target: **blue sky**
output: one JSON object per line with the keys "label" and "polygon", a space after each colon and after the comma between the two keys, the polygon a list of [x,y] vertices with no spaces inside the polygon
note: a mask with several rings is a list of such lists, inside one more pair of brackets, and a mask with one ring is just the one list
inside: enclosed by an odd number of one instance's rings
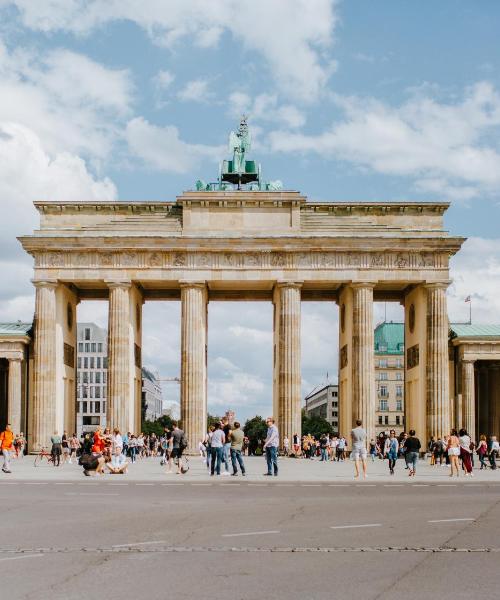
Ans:
{"label": "blue sky", "polygon": [[[452,204],[445,221],[451,232],[470,237],[459,256],[453,259],[449,304],[450,318],[460,320],[468,315],[462,299],[471,293],[477,320],[500,321],[500,134],[500,4],[493,0],[476,3],[462,0],[404,1],[257,0],[253,2],[185,0],[47,0],[43,2],[0,0],[0,202],[4,218],[0,219],[0,273],[4,282],[0,294],[0,320],[32,318],[31,262],[19,248],[14,236],[31,230],[37,222],[31,204],[34,199],[171,200],[200,178],[214,180],[219,160],[225,156],[229,129],[234,128],[242,111],[248,112],[254,139],[253,157],[262,162],[265,178],[282,180],[286,188],[299,190],[313,200],[449,200]],[[270,410],[270,369],[264,357],[271,347],[271,308],[246,304],[244,325],[237,306],[210,306],[210,401],[214,411],[231,403],[243,417]],[[303,387],[305,392],[336,370],[337,309],[333,306],[310,304],[303,307]],[[175,375],[178,368],[178,304],[146,306],[146,359],[164,375]],[[82,305],[80,317],[106,321],[105,305]],[[398,318],[398,307],[390,306],[388,315]],[[381,319],[383,307],[377,306],[376,317]]]}

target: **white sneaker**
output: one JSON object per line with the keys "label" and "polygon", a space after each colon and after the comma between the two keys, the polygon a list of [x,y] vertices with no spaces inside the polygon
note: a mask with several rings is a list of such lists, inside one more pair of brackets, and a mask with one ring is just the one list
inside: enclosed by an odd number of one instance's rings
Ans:
{"label": "white sneaker", "polygon": [[228,476],[231,474],[227,471],[225,471],[220,475],[224,476]]}

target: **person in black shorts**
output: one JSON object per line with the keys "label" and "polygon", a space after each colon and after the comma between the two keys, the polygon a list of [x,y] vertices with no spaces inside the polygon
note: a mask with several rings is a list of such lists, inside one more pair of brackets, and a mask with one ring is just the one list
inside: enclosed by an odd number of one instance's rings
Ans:
{"label": "person in black shorts", "polygon": [[182,455],[185,448],[187,444],[186,443],[184,431],[178,427],[178,423],[175,421],[173,421],[172,440],[172,446],[171,459],[177,459],[177,474],[183,473],[182,464]]}

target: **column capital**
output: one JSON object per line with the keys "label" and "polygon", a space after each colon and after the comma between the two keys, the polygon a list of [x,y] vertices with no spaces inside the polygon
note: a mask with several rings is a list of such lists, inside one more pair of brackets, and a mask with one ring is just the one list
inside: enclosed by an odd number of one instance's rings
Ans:
{"label": "column capital", "polygon": [[465,358],[461,358],[461,361],[459,361],[463,364],[474,364],[476,361],[476,359]]}
{"label": "column capital", "polygon": [[207,285],[207,282],[202,280],[180,280],[179,283],[181,289],[186,288],[191,288],[206,289]]}
{"label": "column capital", "polygon": [[37,289],[40,288],[50,288],[54,289],[58,287],[59,283],[57,279],[31,279],[32,283]]}
{"label": "column capital", "polygon": [[131,288],[132,284],[133,283],[129,280],[105,280],[104,282],[108,287],[110,289],[115,289],[119,288],[122,289],[127,289]]}
{"label": "column capital", "polygon": [[449,279],[448,281],[436,282],[425,282],[423,285],[424,288],[428,290],[441,290],[441,289],[446,291],[449,286],[451,282]]}
{"label": "column capital", "polygon": [[303,285],[303,281],[296,281],[278,280],[276,283],[276,287],[281,288],[286,288],[301,289]]}
{"label": "column capital", "polygon": [[373,289],[377,284],[376,282],[370,281],[358,281],[354,282],[350,282],[349,286],[354,289]]}
{"label": "column capital", "polygon": [[12,356],[14,357],[9,357],[8,360],[9,363],[14,362],[20,362],[20,363],[24,360],[23,357],[19,356]]}

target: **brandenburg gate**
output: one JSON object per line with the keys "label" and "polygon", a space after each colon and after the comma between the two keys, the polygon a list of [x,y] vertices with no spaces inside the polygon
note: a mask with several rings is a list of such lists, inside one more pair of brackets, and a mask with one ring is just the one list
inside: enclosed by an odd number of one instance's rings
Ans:
{"label": "brandenburg gate", "polygon": [[[33,256],[36,299],[32,397],[28,411],[31,450],[47,445],[53,430],[75,429],[76,315],[79,300],[98,299],[109,302],[107,424],[123,431],[140,432],[142,309],[144,301],[181,300],[181,421],[193,449],[206,431],[207,403],[207,306],[210,301],[257,300],[274,304],[273,410],[282,437],[301,432],[301,302],[313,300],[339,304],[339,360],[340,432],[347,435],[355,419],[360,418],[373,438],[376,396],[375,392],[373,301],[400,301],[405,307],[405,379],[406,429],[414,428],[422,440],[448,433],[452,422],[449,377],[446,289],[449,284],[449,258],[458,251],[465,239],[451,236],[443,229],[443,216],[448,203],[382,202],[310,202],[298,192],[281,190],[272,185],[241,189],[241,175],[237,187],[198,185],[198,191],[185,192],[173,202],[35,202],[41,225],[33,234],[19,238],[24,249]],[[236,169],[234,159],[222,172]]]}

